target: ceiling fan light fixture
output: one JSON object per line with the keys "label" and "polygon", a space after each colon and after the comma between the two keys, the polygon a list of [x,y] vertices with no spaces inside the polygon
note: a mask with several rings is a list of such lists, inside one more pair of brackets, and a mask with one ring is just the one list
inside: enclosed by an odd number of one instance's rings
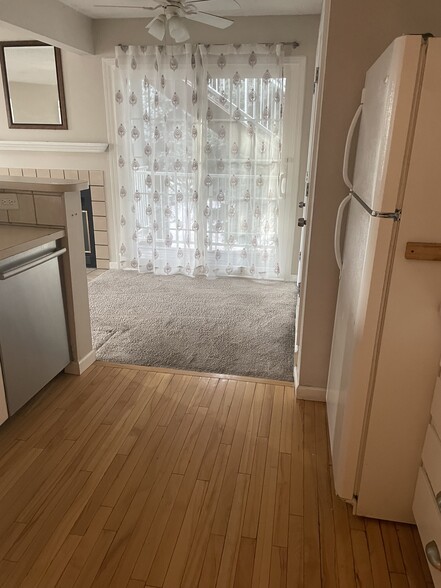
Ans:
{"label": "ceiling fan light fixture", "polygon": [[150,34],[159,40],[163,40],[165,35],[166,25],[166,19],[165,15],[159,15],[148,24],[146,28]]}
{"label": "ceiling fan light fixture", "polygon": [[184,23],[182,18],[177,15],[174,15],[169,18],[168,23],[168,27],[170,35],[177,43],[185,42],[190,39],[190,34],[187,28]]}

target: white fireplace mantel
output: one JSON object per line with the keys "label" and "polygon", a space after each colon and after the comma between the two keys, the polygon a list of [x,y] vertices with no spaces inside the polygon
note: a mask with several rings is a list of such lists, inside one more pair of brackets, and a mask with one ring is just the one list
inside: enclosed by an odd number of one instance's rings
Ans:
{"label": "white fireplace mantel", "polygon": [[25,151],[56,152],[95,153],[104,153],[108,148],[108,143],[72,142],[46,141],[0,141],[0,151]]}

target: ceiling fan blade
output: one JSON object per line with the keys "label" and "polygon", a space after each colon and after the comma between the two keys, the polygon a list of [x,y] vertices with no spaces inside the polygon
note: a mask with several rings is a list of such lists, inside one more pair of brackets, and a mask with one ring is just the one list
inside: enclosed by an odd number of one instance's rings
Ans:
{"label": "ceiling fan blade", "polygon": [[[214,3],[217,1],[215,0],[189,0],[184,4],[197,4],[210,3]],[[231,0],[229,1],[235,4],[240,8],[241,7],[238,1],[236,0]],[[228,4],[228,1],[223,0],[222,9],[226,8],[225,4]]]}
{"label": "ceiling fan blade", "polygon": [[136,9],[152,11],[156,10],[160,6],[154,7],[137,6],[133,5],[115,5],[101,4],[97,4],[93,7],[100,8],[118,8],[125,9],[127,8],[132,9]]}
{"label": "ceiling fan blade", "polygon": [[207,13],[203,12],[199,12],[195,14],[186,14],[185,18],[211,26],[222,29],[224,29],[232,25],[234,21],[221,17]]}

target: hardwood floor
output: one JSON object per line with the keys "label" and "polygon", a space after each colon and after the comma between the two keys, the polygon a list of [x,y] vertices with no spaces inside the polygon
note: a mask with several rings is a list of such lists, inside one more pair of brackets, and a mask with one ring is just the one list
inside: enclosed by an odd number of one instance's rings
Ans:
{"label": "hardwood floor", "polygon": [[0,585],[7,587],[117,587],[213,588],[338,587],[412,588],[432,585],[416,529],[411,526],[358,518],[333,494],[324,404],[295,401],[291,384],[286,383],[144,368],[97,363],[80,377],[61,375],[20,412],[0,429]]}

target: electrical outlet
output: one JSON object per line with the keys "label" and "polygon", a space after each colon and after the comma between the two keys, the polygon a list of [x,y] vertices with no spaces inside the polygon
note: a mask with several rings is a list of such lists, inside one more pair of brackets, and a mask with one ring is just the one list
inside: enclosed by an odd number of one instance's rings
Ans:
{"label": "electrical outlet", "polygon": [[0,193],[0,210],[14,210],[19,209],[18,199],[17,198],[17,194],[13,193]]}

